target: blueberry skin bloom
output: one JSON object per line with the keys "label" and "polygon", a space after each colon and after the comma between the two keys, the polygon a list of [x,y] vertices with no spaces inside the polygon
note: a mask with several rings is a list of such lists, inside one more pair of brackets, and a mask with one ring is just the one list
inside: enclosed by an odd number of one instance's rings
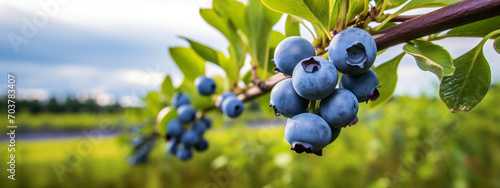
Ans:
{"label": "blueberry skin bloom", "polygon": [[186,161],[192,158],[192,152],[189,148],[183,147],[181,147],[177,149],[176,156],[180,159],[184,161]]}
{"label": "blueberry skin bloom", "polygon": [[284,74],[292,76],[294,68],[298,62],[307,57],[315,56],[316,54],[314,46],[308,41],[301,37],[295,36],[291,36],[281,41],[277,46],[274,53],[274,57],[273,62],[276,66],[275,70],[284,73]]}
{"label": "blueberry skin bloom", "polygon": [[228,116],[232,118],[236,118],[237,117],[242,113],[244,108],[243,103],[244,102],[240,101],[237,97],[229,97],[225,99],[224,98],[222,105],[222,112]]}
{"label": "blueberry skin bloom", "polygon": [[190,130],[192,131],[188,131],[182,134],[181,141],[184,145],[186,147],[191,147],[197,144],[201,138],[200,138],[199,134],[194,131]]}
{"label": "blueberry skin bloom", "polygon": [[230,97],[237,97],[237,95],[235,93],[227,91],[228,92],[225,92],[221,95],[218,96],[216,100],[215,106],[220,110],[222,110],[222,104],[224,100]]}
{"label": "blueberry skin bloom", "polygon": [[322,148],[323,148],[330,143],[332,136],[332,131],[330,127],[326,121],[318,115],[310,113],[303,113],[298,115],[297,115],[290,119],[288,119],[285,129],[285,137],[288,142],[292,145],[291,149],[296,151],[298,153],[306,152],[307,153],[314,153],[321,156],[322,154]]}
{"label": "blueberry skin bloom", "polygon": [[368,100],[375,101],[380,95],[377,88],[379,88],[379,82],[378,77],[374,71],[370,69],[367,72],[357,76],[342,75],[340,79],[340,87],[350,90],[356,97],[360,103],[363,102],[367,102]]}
{"label": "blueberry skin bloom", "polygon": [[170,137],[180,137],[182,134],[184,130],[182,122],[181,122],[177,119],[173,119],[169,121],[166,126],[167,133],[169,136]]}
{"label": "blueberry skin bloom", "polygon": [[196,114],[196,110],[189,105],[181,105],[177,110],[178,117],[180,121],[180,122],[184,123],[188,123],[193,121],[195,118]]}
{"label": "blueberry skin bloom", "polygon": [[270,107],[274,107],[275,115],[279,116],[280,115],[291,118],[297,114],[304,113],[307,109],[309,102],[308,100],[301,97],[297,94],[293,87],[292,78],[287,78],[277,83],[273,88],[270,95]]}
{"label": "blueberry skin bloom", "polygon": [[338,78],[338,74],[336,68],[331,62],[324,58],[316,56],[304,59],[300,62],[295,67],[292,79],[293,87],[299,96],[309,100],[317,100],[322,99],[330,95],[334,90],[336,86]]}
{"label": "blueberry skin bloom", "polygon": [[175,93],[173,97],[171,102],[172,102],[173,105],[177,108],[178,108],[183,105],[186,104],[190,104],[190,100],[188,96],[185,94],[181,92],[177,92],[179,93]]}
{"label": "blueberry skin bloom", "polygon": [[340,73],[354,76],[355,75],[359,75],[365,72],[370,69],[374,62],[376,57],[377,51],[376,43],[372,37],[369,33],[362,29],[356,28],[350,28],[340,32],[334,36],[328,47],[328,52],[329,60],[333,62]]}
{"label": "blueberry skin bloom", "polygon": [[358,111],[359,106],[358,101],[355,95],[350,91],[346,89],[342,88],[337,88],[332,94],[326,98],[321,100],[320,106],[319,108],[319,112],[321,116],[331,127],[340,128],[344,127],[350,123],[351,121],[355,119]]}
{"label": "blueberry skin bloom", "polygon": [[204,95],[210,95],[214,93],[216,89],[216,84],[214,80],[210,78],[204,76],[200,76],[195,79],[195,87],[199,94]]}

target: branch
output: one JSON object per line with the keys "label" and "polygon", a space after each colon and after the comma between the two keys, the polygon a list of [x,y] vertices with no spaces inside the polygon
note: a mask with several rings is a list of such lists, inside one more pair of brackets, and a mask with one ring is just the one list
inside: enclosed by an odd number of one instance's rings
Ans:
{"label": "branch", "polygon": [[[500,15],[500,0],[466,0],[442,8],[422,16],[397,16],[398,19],[390,21],[406,21],[402,23],[384,30],[372,36],[377,44],[377,49],[380,50],[405,42],[448,29],[456,27],[477,21]],[[262,83],[259,87],[255,86],[250,88],[245,92],[239,95],[238,98],[243,101],[246,101],[254,99],[268,92],[280,81],[288,77],[282,74],[276,74]]]}
{"label": "branch", "polygon": [[466,0],[442,8],[432,12],[410,20],[384,30],[378,33],[373,36],[377,44],[377,49],[380,50],[405,42],[448,29],[456,27],[477,21],[500,15],[500,0]]}

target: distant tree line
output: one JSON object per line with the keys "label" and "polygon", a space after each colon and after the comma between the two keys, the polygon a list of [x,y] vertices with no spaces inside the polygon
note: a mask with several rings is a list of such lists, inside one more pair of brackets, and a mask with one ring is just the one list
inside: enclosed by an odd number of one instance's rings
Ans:
{"label": "distant tree line", "polygon": [[[111,105],[103,106],[98,105],[94,99],[88,99],[84,101],[80,101],[74,98],[67,97],[65,100],[58,100],[53,97],[46,101],[30,100],[15,100],[16,112],[24,112],[28,111],[31,113],[39,113],[43,112],[58,113],[72,113],[89,112],[93,113],[110,112],[119,112],[123,110],[123,107],[116,103]],[[8,101],[5,95],[0,101],[0,106],[7,108],[7,103]]]}

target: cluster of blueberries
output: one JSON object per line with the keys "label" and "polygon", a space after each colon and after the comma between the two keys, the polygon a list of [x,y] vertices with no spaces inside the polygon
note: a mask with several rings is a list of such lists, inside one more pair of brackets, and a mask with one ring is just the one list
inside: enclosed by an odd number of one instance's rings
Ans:
{"label": "cluster of blueberries", "polygon": [[[157,137],[153,135],[148,137],[141,136],[137,136],[133,138],[130,142],[131,145],[134,152],[133,153],[128,159],[130,164],[135,165],[142,163],[147,161],[148,155],[151,151],[154,145],[156,138]],[[140,130],[136,129],[138,130],[132,130],[130,131],[136,133]]]}
{"label": "cluster of blueberries", "polygon": [[[197,112],[190,104],[189,96],[181,92],[177,92],[172,99],[172,104],[177,110],[177,118],[169,121],[166,126],[166,132],[167,148],[168,152],[176,156],[180,159],[185,161],[192,158],[192,147],[197,151],[205,151],[208,147],[208,141],[202,137],[206,130],[212,126],[211,120],[205,116],[197,117]],[[237,98],[236,94],[230,92],[226,92],[218,97],[217,100],[216,105],[223,113],[232,118],[238,117],[243,111],[243,102]],[[195,79],[195,86],[198,93],[205,96],[214,94],[216,90],[216,82],[212,79],[204,76],[200,76]]]}
{"label": "cluster of blueberries", "polygon": [[[340,134],[341,128],[354,125],[358,122],[357,114],[360,102],[375,101],[379,95],[378,91],[379,83],[376,73],[370,69],[374,62],[377,52],[375,41],[369,33],[362,29],[352,28],[341,31],[335,35],[328,47],[328,56],[329,60],[322,57],[316,56],[315,48],[305,39],[297,36],[289,37],[280,42],[275,51],[273,62],[276,66],[275,71],[291,76],[275,85],[271,92],[270,106],[273,107],[276,115],[282,115],[289,118],[285,128],[285,138],[291,145],[291,149],[298,153],[307,152],[321,156],[323,148],[334,141]],[[307,113],[309,105],[314,109],[314,113]],[[318,109],[315,105],[317,100],[320,100]],[[342,73],[339,81],[338,72]]]}

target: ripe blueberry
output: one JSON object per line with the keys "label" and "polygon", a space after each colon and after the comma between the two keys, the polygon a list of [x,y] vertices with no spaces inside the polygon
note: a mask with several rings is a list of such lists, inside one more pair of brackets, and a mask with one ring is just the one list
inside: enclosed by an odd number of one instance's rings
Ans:
{"label": "ripe blueberry", "polygon": [[202,135],[203,135],[207,128],[207,126],[205,122],[200,120],[201,121],[197,121],[193,123],[192,130],[194,131],[201,136]]}
{"label": "ripe blueberry", "polygon": [[168,140],[172,137],[180,137],[182,134],[184,130],[183,125],[178,119],[171,119],[167,124],[166,131],[167,129]]}
{"label": "ripe blueberry", "polygon": [[214,93],[216,89],[216,84],[214,80],[210,78],[208,78],[204,76],[200,76],[195,79],[195,86],[199,94],[200,93],[202,95],[210,95]]}
{"label": "ripe blueberry", "polygon": [[181,105],[177,110],[178,117],[181,122],[184,123],[188,123],[194,120],[196,115],[196,110],[189,105]]}
{"label": "ripe blueberry", "polygon": [[190,148],[185,147],[181,147],[177,149],[177,153],[176,154],[178,158],[184,161],[188,160],[192,158],[192,150],[191,152]]}
{"label": "ripe blueberry", "polygon": [[333,62],[338,70],[338,71],[348,75],[359,75],[367,71],[373,64],[375,60],[377,52],[377,49],[375,41],[369,33],[362,29],[356,28],[351,28],[342,31],[335,35],[330,43],[328,48],[328,52],[329,60]]}
{"label": "ripe blueberry", "polygon": [[205,123],[207,127],[207,129],[211,127],[212,125],[212,121],[208,118],[206,116],[202,116],[200,119],[200,121],[206,122]]}
{"label": "ripe blueberry", "polygon": [[188,96],[185,94],[181,92],[177,92],[179,93],[175,93],[172,99],[172,104],[177,108],[178,108],[183,105],[188,104],[190,104],[190,100]]}
{"label": "ripe blueberry", "polygon": [[294,69],[292,79],[293,87],[299,96],[309,100],[318,100],[326,97],[332,93],[336,86],[338,78],[338,74],[336,68],[331,62],[324,58],[316,56],[304,59],[298,63]]}
{"label": "ripe blueberry", "polygon": [[179,147],[179,142],[177,140],[173,140],[173,141],[167,143],[167,148],[168,152],[174,155],[177,153],[178,145]]}
{"label": "ripe blueberry", "polygon": [[200,141],[193,147],[198,151],[203,151],[207,149],[208,147],[208,141],[204,139],[200,139]]}
{"label": "ripe blueberry", "polygon": [[275,49],[273,62],[276,66],[275,70],[284,73],[284,74],[292,76],[294,68],[298,62],[307,57],[315,56],[316,54],[314,46],[308,41],[305,39],[297,36],[293,36],[285,39],[280,42]]}
{"label": "ripe blueberry", "polygon": [[344,127],[349,124],[352,120],[354,120],[358,111],[359,106],[358,101],[355,95],[350,91],[346,89],[342,88],[334,89],[334,92],[329,96],[321,100],[320,106],[319,108],[319,112],[321,116],[331,127],[340,128]]}
{"label": "ripe blueberry", "polygon": [[233,93],[228,91],[229,92],[224,92],[223,94],[218,96],[216,100],[215,106],[220,110],[222,110],[222,104],[224,100],[230,97],[237,97],[237,95]]}
{"label": "ripe blueberry", "polygon": [[368,100],[375,101],[380,95],[377,89],[380,87],[378,78],[375,72],[371,69],[366,72],[360,75],[356,76],[351,76],[343,74],[340,79],[340,87],[350,90],[354,94],[358,100],[358,102],[367,102]]}
{"label": "ripe blueberry", "polygon": [[237,97],[229,97],[225,99],[222,104],[222,112],[228,116],[232,118],[238,117],[243,111],[244,108],[243,103],[244,102],[240,101]]}
{"label": "ripe blueberry", "polygon": [[270,97],[270,106],[274,108],[275,114],[276,116],[282,115],[290,118],[298,114],[305,112],[307,109],[309,102],[308,100],[301,97],[297,94],[293,87],[292,80],[290,77],[281,81],[274,86],[271,92]]}
{"label": "ripe blueberry", "polygon": [[285,137],[288,142],[292,145],[291,149],[296,151],[297,153],[301,153],[305,151],[307,153],[314,153],[320,156],[322,155],[322,148],[329,144],[332,138],[332,131],[328,123],[319,116],[311,113],[304,113],[297,115],[290,119],[288,119],[285,129]]}
{"label": "ripe blueberry", "polygon": [[199,134],[194,131],[190,130],[192,131],[187,131],[183,133],[181,137],[181,141],[185,147],[191,147],[198,143],[200,139],[201,139]]}

